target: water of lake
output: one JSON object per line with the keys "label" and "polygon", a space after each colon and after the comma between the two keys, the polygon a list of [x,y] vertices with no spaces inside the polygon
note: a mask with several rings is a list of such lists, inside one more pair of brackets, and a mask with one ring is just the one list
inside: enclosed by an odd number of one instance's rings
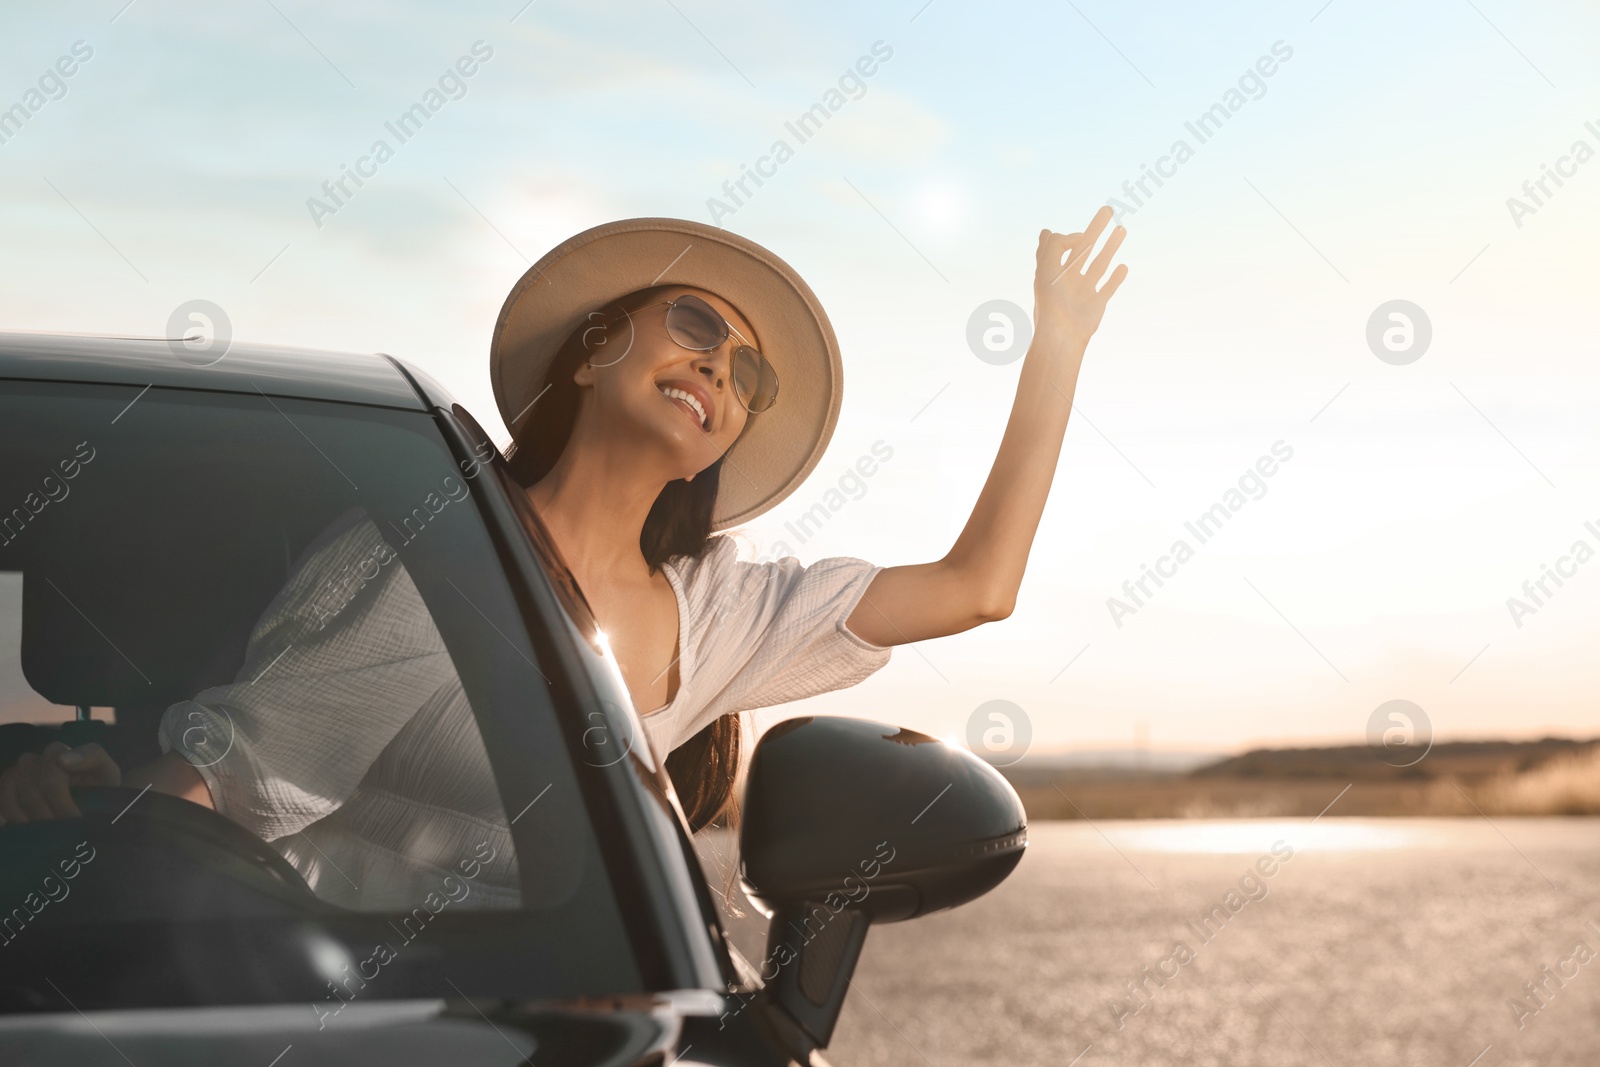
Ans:
{"label": "water of lake", "polygon": [[[1381,1064],[1397,1067],[1588,1067],[1600,1062],[1600,819],[1342,819],[1330,816],[1315,820],[1053,822],[1031,825],[1029,851],[1009,880],[983,899],[952,911],[872,930],[828,1057],[838,1067],[917,1064],[1183,1067],[1312,1067]],[[733,937],[754,960],[763,952],[758,915],[733,923]]]}

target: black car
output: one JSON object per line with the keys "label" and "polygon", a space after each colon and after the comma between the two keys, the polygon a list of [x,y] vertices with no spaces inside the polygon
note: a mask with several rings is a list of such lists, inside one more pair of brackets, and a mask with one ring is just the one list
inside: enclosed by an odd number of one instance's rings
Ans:
{"label": "black car", "polygon": [[[0,333],[0,769],[54,741],[101,744],[126,771],[176,749],[221,790],[251,773],[285,799],[281,808],[219,812],[161,791],[103,784],[72,789],[82,816],[0,826],[0,1063],[19,1064],[692,1064],[820,1063],[870,923],[908,919],[979,896],[1008,875],[1026,846],[1022,806],[1002,776],[967,751],[910,730],[842,717],[791,718],[766,732],[751,759],[740,828],[740,882],[770,921],[765,958],[753,963],[732,946],[667,773],[645,744],[638,718],[577,588],[482,427],[425,374],[396,359],[233,344],[221,360],[190,360],[181,341]],[[357,611],[381,573],[419,598],[412,619],[449,653],[434,656],[463,712],[449,737],[416,710],[391,723],[366,711],[367,674],[297,675],[310,653],[272,652],[289,587],[330,543],[358,528],[382,548],[330,572],[300,644],[309,647],[339,611]],[[295,748],[318,753],[318,775],[290,773],[278,755]],[[357,816],[390,836],[385,848],[349,843]],[[437,828],[472,826],[477,843]]]}

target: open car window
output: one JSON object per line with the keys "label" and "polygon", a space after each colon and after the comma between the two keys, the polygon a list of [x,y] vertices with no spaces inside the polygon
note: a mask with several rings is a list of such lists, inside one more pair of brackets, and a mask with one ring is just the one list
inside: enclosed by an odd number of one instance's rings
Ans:
{"label": "open car window", "polygon": [[[121,806],[98,817],[0,828],[0,1009],[18,1010],[39,990],[27,961],[57,958],[93,939],[111,962],[73,964],[64,975],[88,1001],[102,1006],[266,1000],[473,994],[542,996],[639,989],[640,979],[544,676],[473,498],[482,487],[458,470],[428,415],[353,404],[178,390],[0,381],[0,660],[0,767],[55,740],[102,743],[126,773],[171,752],[202,776],[218,810],[128,789],[95,802]],[[172,963],[180,953],[185,977],[139,987],[129,977]],[[286,953],[280,967],[242,975],[238,952]]]}

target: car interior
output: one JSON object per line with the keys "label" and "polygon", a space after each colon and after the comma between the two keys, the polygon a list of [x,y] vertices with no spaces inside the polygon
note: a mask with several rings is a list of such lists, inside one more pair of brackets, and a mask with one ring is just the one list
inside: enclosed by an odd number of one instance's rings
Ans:
{"label": "car interior", "polygon": [[[60,418],[51,402],[20,403],[6,397],[7,464],[0,472],[0,495],[12,516],[40,498],[50,501],[35,515],[6,527],[9,540],[0,547],[0,613],[17,629],[17,666],[28,687],[67,720],[60,725],[9,721],[0,726],[0,766],[59,738],[69,744],[98,740],[126,770],[158,757],[156,726],[165,708],[212,686],[231,682],[242,664],[250,630],[287,578],[294,559],[329,522],[349,506],[349,490],[312,449],[284,449],[285,440],[234,435],[224,451],[206,440],[212,430],[225,440],[229,412],[192,412],[189,419],[144,425],[128,414],[111,426],[109,417],[80,423]],[[68,481],[60,466],[84,441],[93,454]],[[131,390],[94,407],[116,414],[115,398],[125,403]]]}
{"label": "car interior", "polygon": [[[639,987],[629,941],[556,715],[533,660],[514,643],[518,610],[474,503],[446,487],[458,468],[429,414],[349,403],[118,385],[7,380],[0,393],[0,563],[0,770],[53,741],[102,744],[126,775],[162,754],[157,727],[168,708],[215,686],[254,684],[240,675],[257,622],[332,523],[363,511],[414,585],[444,642],[470,710],[463,743],[491,754],[493,823],[517,800],[517,840],[538,842],[540,864],[512,861],[513,911],[479,878],[477,895],[444,905],[362,876],[364,905],[339,906],[290,852],[202,805],[125,785],[74,788],[83,819],[35,819],[0,829],[0,1012],[52,1001],[39,976],[50,959],[70,959],[84,1003],[149,1005],[283,999],[288,989],[323,997],[325,964],[386,940],[405,950],[388,969],[384,997],[448,992],[435,962],[443,950],[462,963],[458,986],[548,992]],[[402,828],[417,850],[395,854],[420,886],[437,881],[441,848],[469,865],[472,841],[425,841]],[[426,948],[406,949],[402,936],[431,921]],[[225,966],[242,955],[261,961],[249,973]],[[338,722],[316,744],[343,745]],[[321,871],[324,886],[349,876]]]}

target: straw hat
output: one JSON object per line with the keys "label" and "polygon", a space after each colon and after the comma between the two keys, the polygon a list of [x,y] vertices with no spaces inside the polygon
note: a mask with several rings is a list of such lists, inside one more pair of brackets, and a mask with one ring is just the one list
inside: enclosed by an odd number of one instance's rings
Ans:
{"label": "straw hat", "polygon": [[842,398],[842,363],[838,344],[826,315],[811,289],[787,263],[756,243],[708,224],[673,218],[632,218],[604,224],[576,234],[543,256],[513,287],[500,313],[491,342],[490,371],[495,398],[514,439],[540,414],[535,399],[543,388],[546,368],[558,349],[588,313],[625,294],[652,286],[680,284],[710,290],[736,306],[756,330],[759,347],[778,373],[782,389],[774,407],[750,417],[740,437],[725,454],[712,526],[719,531],[752,519],[788,497],[818,464],[835,428]]}

